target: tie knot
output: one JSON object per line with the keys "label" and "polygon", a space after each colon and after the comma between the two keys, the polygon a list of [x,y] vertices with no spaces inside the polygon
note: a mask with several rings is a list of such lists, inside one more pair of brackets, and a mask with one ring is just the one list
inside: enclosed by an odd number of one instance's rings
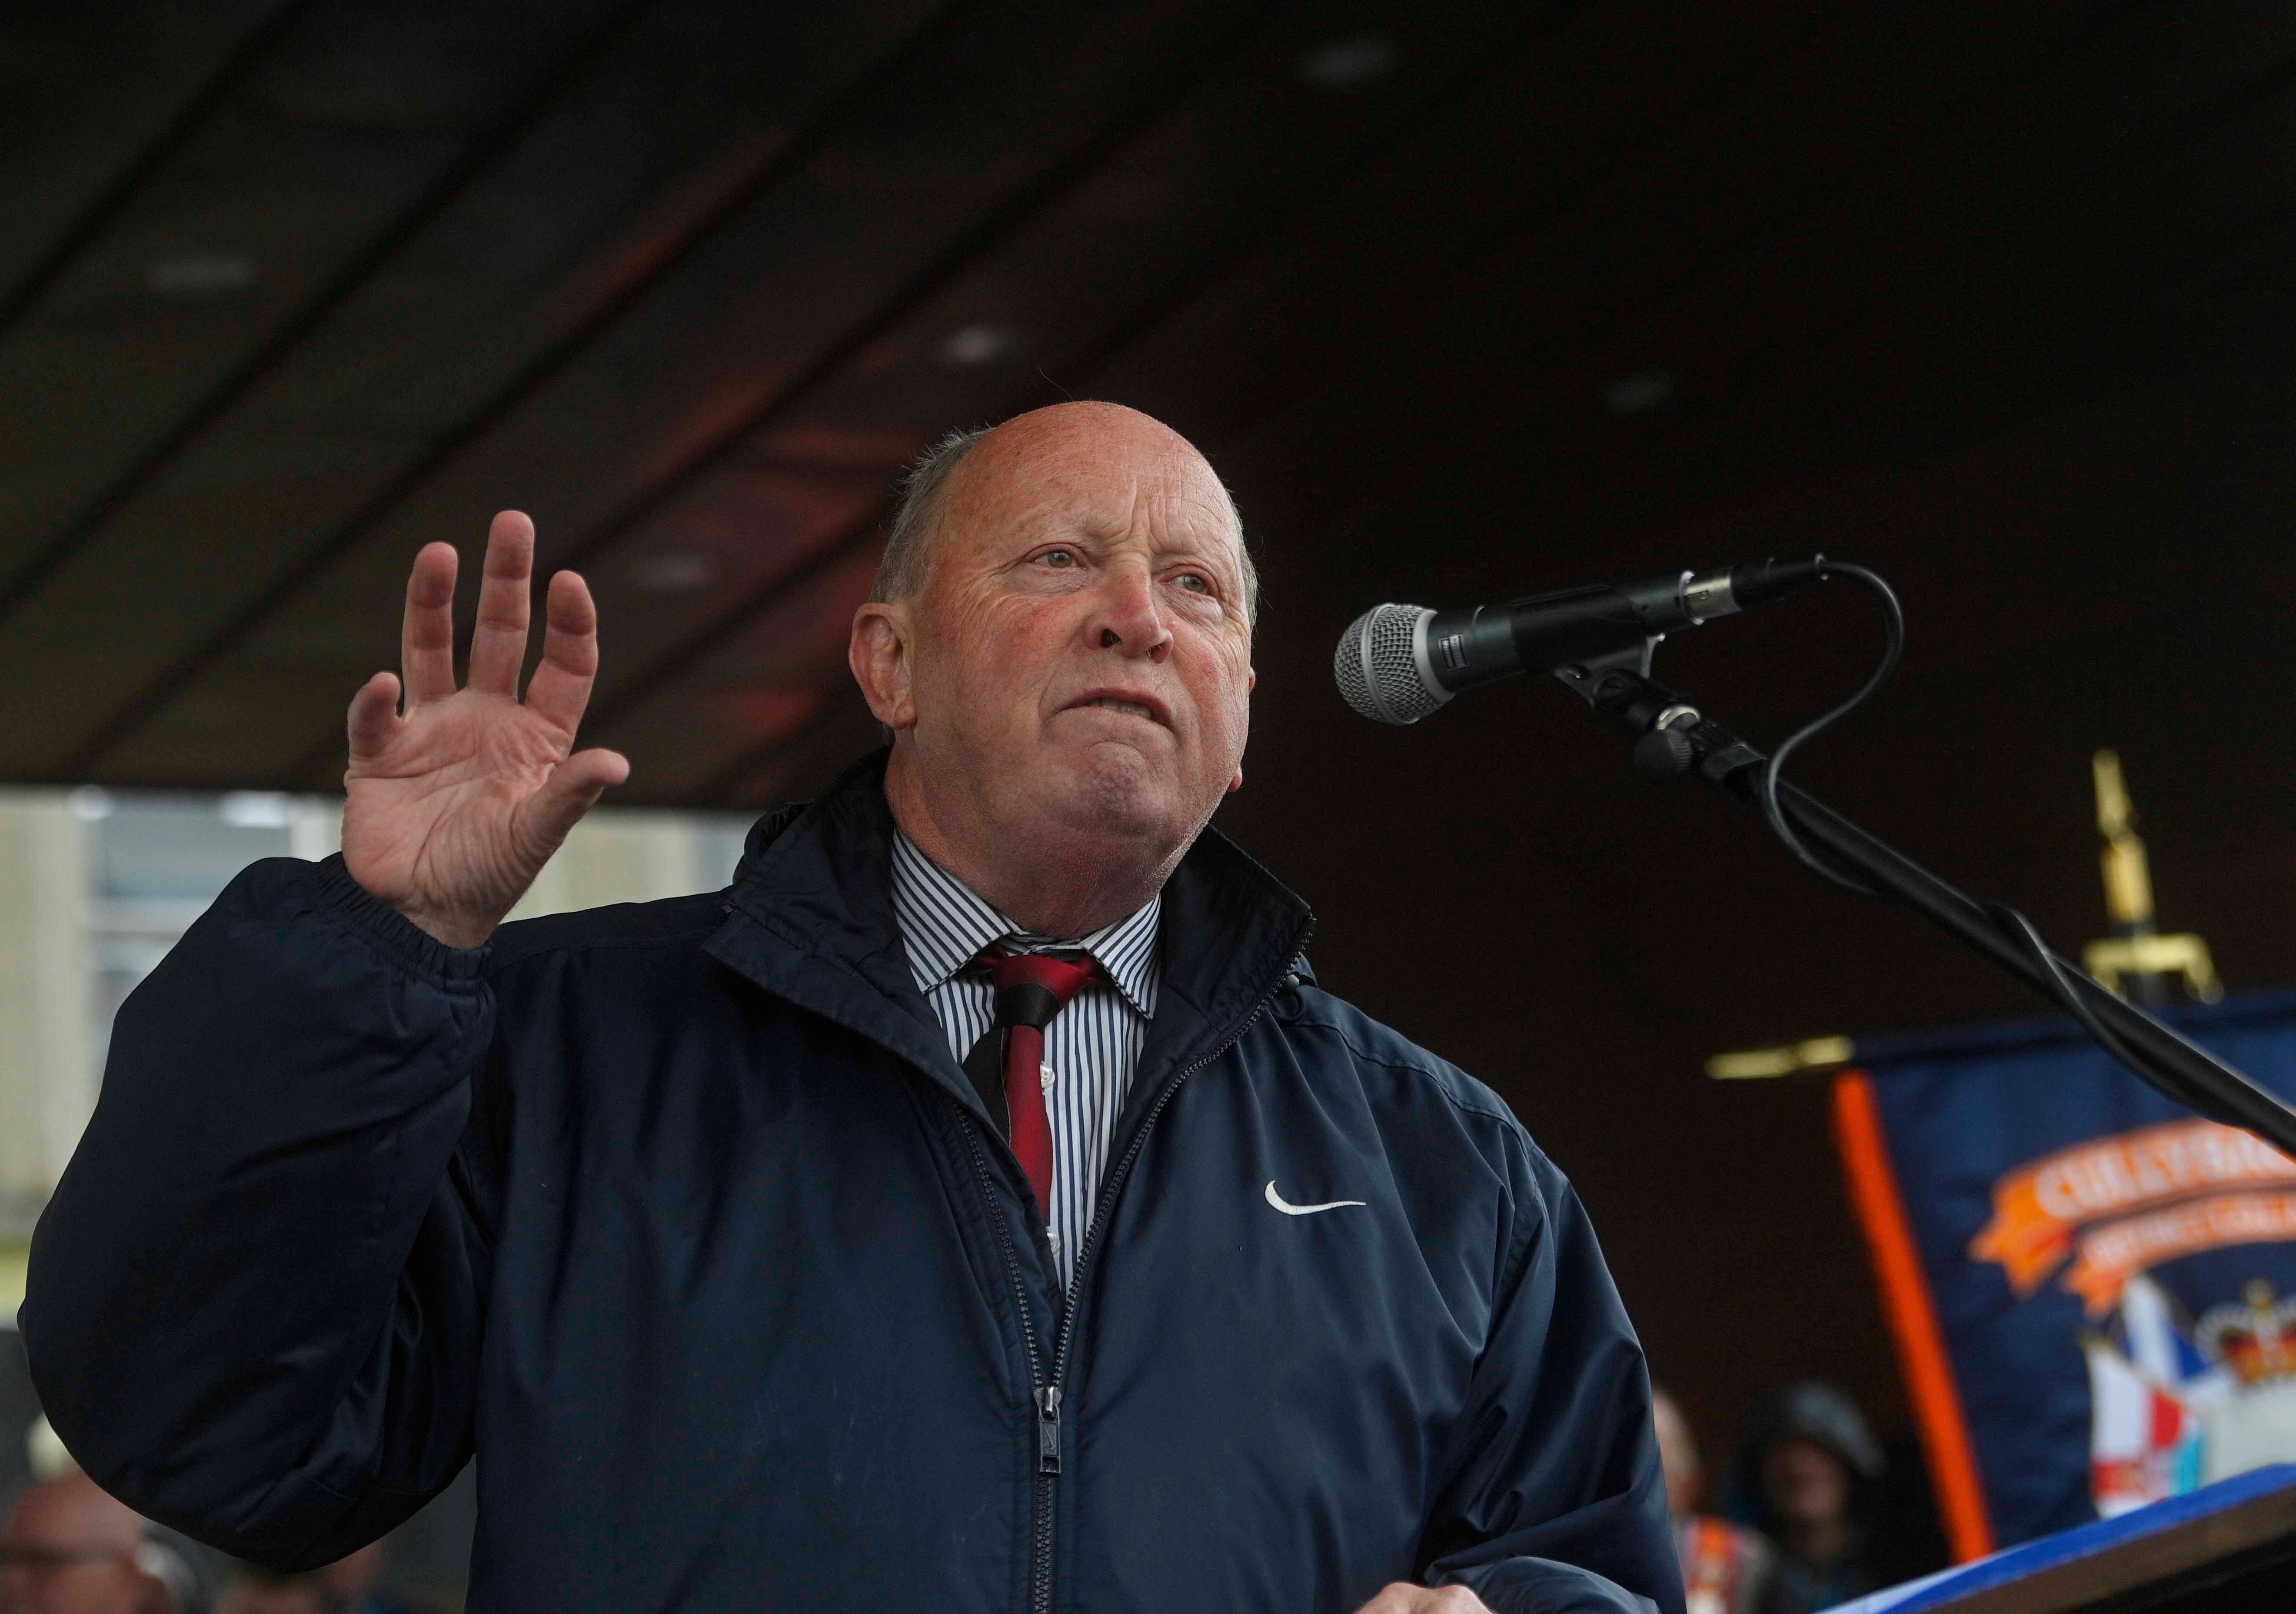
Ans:
{"label": "tie knot", "polygon": [[1041,1031],[1088,983],[1102,973],[1096,961],[1086,952],[1013,952],[999,943],[984,950],[980,962],[992,972],[996,995],[996,1022],[998,1026],[1029,1025]]}

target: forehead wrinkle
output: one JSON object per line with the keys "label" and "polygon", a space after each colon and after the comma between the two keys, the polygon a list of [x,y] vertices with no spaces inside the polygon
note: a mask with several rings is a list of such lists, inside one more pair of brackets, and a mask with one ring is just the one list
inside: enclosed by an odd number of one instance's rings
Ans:
{"label": "forehead wrinkle", "polygon": [[1128,532],[1136,530],[1141,520],[1141,476],[1136,467],[1130,470],[1127,481],[1124,530]]}
{"label": "forehead wrinkle", "polygon": [[1231,503],[1215,482],[1213,489],[1205,488],[1206,473],[1192,465],[1162,502],[1166,506],[1158,523],[1161,541],[1155,546],[1160,553],[1193,552],[1218,560],[1233,581],[1240,585],[1243,574],[1242,534]]}
{"label": "forehead wrinkle", "polygon": [[1232,501],[1200,453],[1159,424],[1149,442],[1132,431],[1022,416],[1018,433],[1011,424],[990,433],[955,471],[926,565],[928,578],[948,554],[949,539],[984,561],[980,549],[1004,533],[1037,538],[1051,523],[1073,523],[1071,530],[1112,539],[1145,527],[1152,551],[1175,548],[1175,534],[1185,532],[1185,544],[1218,548],[1210,529],[1217,529],[1232,552],[1222,564],[1239,583],[1244,573],[1242,538]]}

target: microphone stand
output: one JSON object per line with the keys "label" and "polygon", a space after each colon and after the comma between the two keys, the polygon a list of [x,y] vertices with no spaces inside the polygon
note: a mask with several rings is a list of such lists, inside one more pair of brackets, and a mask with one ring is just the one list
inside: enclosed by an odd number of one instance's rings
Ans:
{"label": "microphone stand", "polygon": [[[1914,909],[1950,935],[2074,1016],[2107,1050],[2162,1094],[2210,1117],[2245,1128],[2288,1156],[2296,1157],[2296,1108],[2103,985],[2070,961],[2025,941],[1994,910],[1793,786],[1781,783],[1779,804],[1800,836],[1876,892]],[[1587,701],[1614,729],[1634,739],[1636,769],[1655,783],[1693,773],[1708,785],[1745,804],[1755,804],[1767,756],[1699,710],[1687,697],[1649,677],[1656,638],[1636,648],[1555,671],[1553,676]]]}

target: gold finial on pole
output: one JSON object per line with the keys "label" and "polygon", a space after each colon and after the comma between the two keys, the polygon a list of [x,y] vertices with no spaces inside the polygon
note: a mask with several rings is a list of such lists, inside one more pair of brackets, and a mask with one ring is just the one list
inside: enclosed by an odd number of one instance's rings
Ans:
{"label": "gold finial on pole", "polygon": [[2098,829],[2103,839],[2102,863],[2109,918],[2121,934],[2149,934],[2153,927],[2154,910],[2146,850],[2134,830],[2135,814],[2128,795],[2117,753],[2109,748],[2097,750],[2093,759]]}
{"label": "gold finial on pole", "polygon": [[2117,753],[2106,747],[2094,753],[2093,768],[2106,907],[2115,935],[2092,943],[2084,951],[2087,971],[2110,988],[2151,1004],[2166,1000],[2168,981],[2180,976],[2192,995],[2203,1001],[2216,1001],[2223,993],[2205,943],[2196,935],[2157,935],[2146,847],[2134,830],[2135,816]]}
{"label": "gold finial on pole", "polygon": [[2099,833],[2109,841],[2131,831],[2135,815],[2127,791],[2117,752],[2110,748],[2100,748],[2093,755],[2093,771],[2097,805]]}

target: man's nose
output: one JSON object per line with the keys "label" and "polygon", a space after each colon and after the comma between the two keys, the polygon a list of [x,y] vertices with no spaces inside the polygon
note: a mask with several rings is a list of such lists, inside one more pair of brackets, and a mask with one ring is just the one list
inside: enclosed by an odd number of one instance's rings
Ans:
{"label": "man's nose", "polygon": [[1119,567],[1111,571],[1101,589],[1086,631],[1095,646],[1160,663],[1168,655],[1173,638],[1161,613],[1153,581],[1143,568]]}

